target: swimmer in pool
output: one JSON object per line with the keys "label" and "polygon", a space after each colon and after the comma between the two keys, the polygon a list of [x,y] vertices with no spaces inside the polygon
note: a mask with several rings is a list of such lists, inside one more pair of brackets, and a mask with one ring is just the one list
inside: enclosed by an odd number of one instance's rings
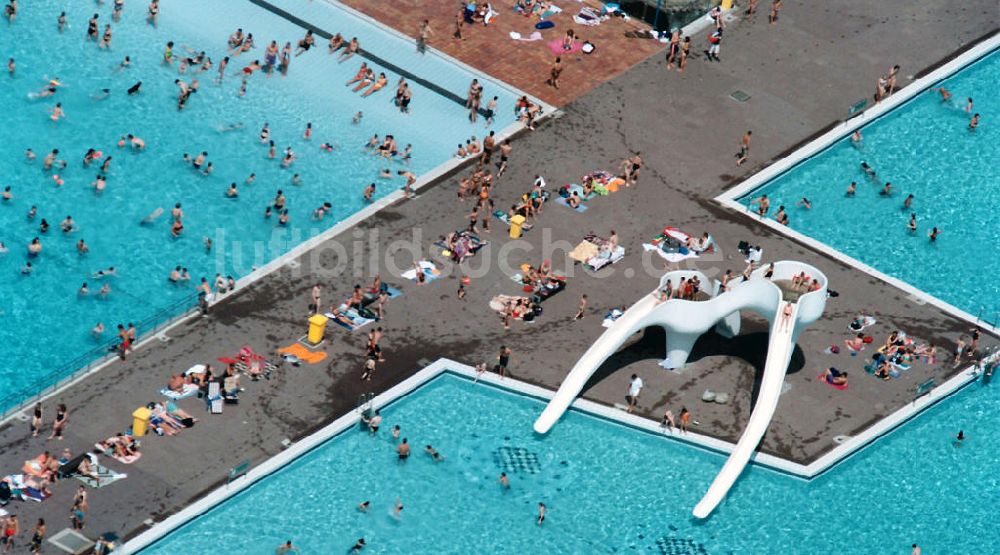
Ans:
{"label": "swimmer in pool", "polygon": [[89,253],[89,247],[82,238],[77,242],[76,248],[77,252],[82,255]]}
{"label": "swimmer in pool", "polygon": [[99,101],[107,99],[110,95],[110,89],[106,88],[102,88],[97,92],[91,95],[91,99],[94,101]]}
{"label": "swimmer in pool", "polygon": [[975,113],[971,118],[969,123],[968,128],[971,131],[975,130],[978,126],[980,117],[980,113]]}
{"label": "swimmer in pool", "polygon": [[932,91],[936,91],[940,94],[941,102],[945,103],[949,101],[952,97],[952,93],[942,86],[937,88],[932,89]]}
{"label": "swimmer in pool", "polygon": [[974,103],[972,98],[968,96],[966,105],[964,109],[965,113],[972,113]]}
{"label": "swimmer in pool", "polygon": [[892,187],[890,182],[886,182],[879,194],[882,196],[891,196],[892,191]]}
{"label": "swimmer in pool", "polygon": [[360,123],[363,117],[363,113],[360,111],[353,116],[352,120],[352,124],[356,125]]}
{"label": "swimmer in pool", "polygon": [[808,198],[804,197],[803,197],[795,204],[799,207],[807,209],[811,209],[812,205]]}
{"label": "swimmer in pool", "polygon": [[860,165],[866,176],[870,179],[874,180],[877,176],[875,171],[866,161],[862,161]]}
{"label": "swimmer in pool", "polygon": [[903,209],[909,209],[911,206],[914,199],[914,195],[912,194],[908,194],[908,195],[904,201],[903,205]]}
{"label": "swimmer in pool", "polygon": [[32,162],[36,159],[36,155],[31,148],[27,148],[24,154],[26,162]]}
{"label": "swimmer in pool", "polygon": [[365,200],[370,202],[374,193],[375,193],[376,187],[374,182],[368,185],[364,190],[363,196]]}
{"label": "swimmer in pool", "polygon": [[937,227],[933,227],[928,236],[930,242],[936,242],[937,237],[940,233],[940,231]]}
{"label": "swimmer in pool", "polygon": [[142,81],[138,81],[127,90],[127,94],[131,96],[139,93],[142,85]]}
{"label": "swimmer in pool", "polygon": [[917,221],[915,213],[911,213],[911,217],[907,226],[911,233],[915,233],[917,230]]}
{"label": "swimmer in pool", "polygon": [[855,130],[851,137],[852,144],[856,147],[861,147],[863,138],[860,129],[857,130]]}
{"label": "swimmer in pool", "polygon": [[367,513],[369,511],[371,503],[371,502],[367,500],[360,503],[357,507],[358,511],[363,513]]}
{"label": "swimmer in pool", "polygon": [[293,185],[300,185],[302,184],[302,180],[299,174],[295,174],[292,176],[292,180],[291,180]]}

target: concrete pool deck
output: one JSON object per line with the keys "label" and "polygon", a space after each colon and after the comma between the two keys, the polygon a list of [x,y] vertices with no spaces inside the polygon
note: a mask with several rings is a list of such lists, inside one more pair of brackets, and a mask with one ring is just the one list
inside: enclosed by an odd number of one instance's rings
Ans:
{"label": "concrete pool deck", "polygon": [[[880,322],[869,330],[879,342],[896,327],[948,350],[971,325],[906,297],[903,292],[725,209],[711,200],[738,177],[732,155],[743,131],[755,129],[751,165],[774,157],[844,113],[854,100],[868,95],[878,74],[897,62],[912,74],[991,30],[987,2],[948,7],[921,0],[902,9],[847,0],[810,11],[798,4],[787,7],[779,24],[731,25],[719,65],[694,59],[683,77],[666,71],[658,55],[567,106],[560,118],[516,140],[511,168],[497,186],[498,208],[508,205],[542,171],[553,188],[596,168],[613,169],[628,149],[643,151],[647,164],[637,188],[594,200],[585,215],[549,204],[526,239],[536,251],[513,256],[510,263],[540,263],[539,243],[546,234],[575,246],[585,233],[617,231],[629,253],[608,278],[590,276],[576,268],[567,290],[544,303],[545,312],[535,324],[515,323],[507,333],[485,303],[496,293],[517,294],[517,285],[496,269],[471,281],[466,302],[456,300],[457,278],[444,278],[421,287],[393,277],[385,280],[402,285],[405,295],[387,304],[385,351],[388,360],[369,385],[358,380],[367,329],[352,333],[330,325],[327,361],[317,366],[283,367],[273,380],[248,384],[241,403],[216,416],[205,414],[196,398],[178,403],[201,419],[196,427],[172,438],[148,437],[141,460],[129,466],[101,458],[108,467],[129,473],[129,478],[91,493],[87,535],[112,530],[128,536],[144,528],[144,519],[161,520],[224,481],[230,468],[249,458],[255,465],[283,449],[282,440],[299,438],[354,408],[361,393],[383,391],[442,355],[470,364],[493,360],[501,343],[514,347],[512,370],[516,378],[552,389],[601,330],[600,319],[610,307],[629,305],[654,287],[657,279],[642,268],[647,263],[662,271],[662,262],[641,256],[641,245],[668,224],[696,233],[711,231],[720,247],[719,255],[695,260],[693,266],[706,273],[743,269],[735,244],[742,239],[764,246],[764,260],[798,259],[822,269],[841,296],[828,302],[826,317],[802,335],[783,397],[761,450],[804,463],[831,449],[835,435],[853,435],[912,399],[914,386],[932,375],[940,382],[958,369],[918,364],[903,379],[884,382],[865,376],[855,358],[819,354],[828,344],[842,344],[848,321],[861,309],[873,310]],[[170,373],[234,353],[245,343],[264,353],[304,335],[309,289],[316,280],[325,283],[324,302],[347,297],[353,284],[384,270],[385,260],[368,263],[369,243],[349,262],[362,261],[363,279],[310,272],[314,260],[331,269],[335,251],[329,243],[217,305],[209,318],[197,318],[169,332],[170,342],[147,345],[124,363],[115,363],[44,404],[50,419],[55,402],[67,402],[72,412],[66,439],[59,443],[30,438],[24,421],[0,429],[1,470],[7,474],[45,449],[81,451],[128,426],[132,410],[154,399]],[[697,344],[692,363],[679,374],[658,368],[664,340],[654,332],[613,357],[583,397],[605,404],[621,402],[630,373],[639,373],[647,381],[639,412],[657,420],[665,408],[691,408],[701,433],[732,442],[743,429],[767,339],[761,322],[747,318],[743,334],[731,342],[710,335]],[[413,229],[422,229],[424,248],[438,236],[463,225],[469,205],[458,205],[453,177],[412,200],[393,205],[335,239],[353,253],[354,237],[378,230],[377,246],[412,237]],[[15,511],[26,529],[40,516],[50,521],[50,535],[63,526],[76,484],[56,484],[54,497],[40,504],[16,504]],[[816,381],[817,372],[830,364],[851,371],[851,388],[841,393]],[[729,406],[706,405],[697,400],[705,388],[732,393]],[[581,293],[591,297],[586,319],[571,321]],[[490,249],[470,261],[473,268],[499,257],[499,249]],[[502,224],[494,220],[494,247],[508,243]],[[727,97],[736,88],[752,95],[744,104]],[[407,268],[409,254],[397,252],[397,267]],[[820,69],[827,86],[815,86]],[[952,39],[927,42],[927,35]]]}

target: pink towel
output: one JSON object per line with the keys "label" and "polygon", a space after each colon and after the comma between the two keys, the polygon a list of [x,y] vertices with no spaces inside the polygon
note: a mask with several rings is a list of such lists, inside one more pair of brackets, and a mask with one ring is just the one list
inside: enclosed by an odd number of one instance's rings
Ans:
{"label": "pink towel", "polygon": [[563,49],[561,38],[547,42],[547,45],[553,53],[558,55],[563,54],[570,54],[580,52],[583,47],[583,42],[578,41],[574,41],[571,49],[567,50]]}

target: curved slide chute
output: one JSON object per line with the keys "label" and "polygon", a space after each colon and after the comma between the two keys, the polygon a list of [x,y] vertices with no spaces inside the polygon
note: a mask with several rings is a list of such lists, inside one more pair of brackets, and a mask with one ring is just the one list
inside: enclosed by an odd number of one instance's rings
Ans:
{"label": "curved slide chute", "polygon": [[[779,315],[772,324],[768,345],[768,352],[758,396],[745,429],[729,457],[703,497],[693,510],[693,515],[698,518],[707,518],[723,500],[751,458],[765,433],[776,409],[782,390],[784,377],[794,348],[792,325],[784,325],[784,321]],[[792,305],[791,323],[795,321],[798,306]]]}
{"label": "curved slide chute", "polygon": [[[775,262],[773,277],[765,279],[763,267],[752,273],[750,279],[734,284],[726,292],[720,292],[716,281],[711,297],[704,301],[673,299],[662,302],[657,299],[656,292],[646,295],[626,311],[578,360],[533,426],[536,432],[546,434],[570,406],[599,367],[635,333],[649,326],[663,326],[667,332],[667,367],[674,368],[683,366],[697,338],[714,326],[722,335],[733,336],[739,332],[740,310],[750,310],[767,319],[770,324],[770,335],[763,379],[758,398],[745,431],[703,500],[697,506],[693,514],[700,518],[707,517],[724,498],[750,459],[767,429],[780,397],[784,376],[799,333],[823,314],[827,292],[827,279],[819,270],[807,264],[789,261]],[[787,320],[781,317],[786,303],[783,290],[774,282],[790,280],[804,273],[820,285],[791,302],[791,315]],[[675,271],[666,273],[660,280],[660,286],[678,284],[681,278],[697,277],[703,286],[714,282],[699,271]]]}

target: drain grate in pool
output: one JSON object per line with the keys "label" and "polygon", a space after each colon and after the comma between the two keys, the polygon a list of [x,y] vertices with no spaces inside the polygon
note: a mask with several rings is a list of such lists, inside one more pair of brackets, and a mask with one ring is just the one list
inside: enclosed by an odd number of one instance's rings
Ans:
{"label": "drain grate in pool", "polygon": [[494,451],[493,456],[495,464],[502,470],[506,472],[520,472],[533,474],[537,474],[541,470],[537,454],[520,447],[508,447],[504,446]]}
{"label": "drain grate in pool", "polygon": [[656,545],[662,555],[708,555],[707,551],[702,544],[698,543],[691,539],[687,538],[663,537],[656,540]]}

